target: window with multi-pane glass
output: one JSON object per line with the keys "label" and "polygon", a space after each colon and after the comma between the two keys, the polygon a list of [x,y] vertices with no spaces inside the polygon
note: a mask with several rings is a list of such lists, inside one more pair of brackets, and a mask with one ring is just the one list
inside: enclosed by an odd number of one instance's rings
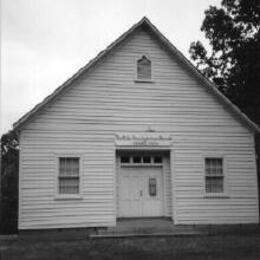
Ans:
{"label": "window with multi-pane glass", "polygon": [[59,194],[78,194],[79,192],[79,184],[80,180],[79,171],[79,158],[73,157],[60,157],[59,160],[59,177],[58,175],[59,181]]}
{"label": "window with multi-pane glass", "polygon": [[223,165],[223,159],[221,158],[206,158],[205,161],[206,181],[205,183],[206,185],[205,190],[206,188],[206,193],[223,193],[224,191],[224,184]]}

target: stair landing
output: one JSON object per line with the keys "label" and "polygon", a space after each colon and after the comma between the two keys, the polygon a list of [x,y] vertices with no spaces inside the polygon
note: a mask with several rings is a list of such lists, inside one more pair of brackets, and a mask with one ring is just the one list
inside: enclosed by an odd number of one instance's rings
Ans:
{"label": "stair landing", "polygon": [[133,236],[134,237],[139,236],[143,237],[154,236],[167,236],[190,235],[198,235],[203,233],[201,231],[195,230],[193,226],[175,226],[172,220],[168,218],[128,218],[124,219],[118,219],[116,227],[109,227],[106,229],[102,229],[98,230],[96,234],[91,234],[90,236],[95,238],[100,237],[129,237]]}

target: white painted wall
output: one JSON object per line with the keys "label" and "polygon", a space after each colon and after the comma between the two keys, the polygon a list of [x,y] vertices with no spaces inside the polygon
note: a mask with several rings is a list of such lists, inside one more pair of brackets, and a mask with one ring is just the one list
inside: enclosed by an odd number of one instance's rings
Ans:
{"label": "white painted wall", "polygon": [[[116,218],[116,190],[114,133],[119,132],[144,132],[150,126],[158,132],[172,134],[173,144],[172,187],[176,189],[171,192],[175,195],[172,205],[175,211],[175,223],[180,224],[209,223],[254,223],[258,221],[258,207],[257,184],[253,135],[214,97],[176,60],[158,45],[157,41],[144,31],[138,31],[133,34],[119,47],[86,75],[77,80],[69,89],[24,127],[20,137],[21,153],[20,174],[19,229],[101,226],[115,225]],[[76,200],[55,200],[56,170],[56,156],[64,153],[80,154],[82,162],[82,191],[81,198]],[[204,198],[204,187],[203,156],[211,152],[221,153],[225,156],[227,164],[226,173],[228,180],[228,198]],[[152,59],[153,83],[136,83],[136,60],[144,54]]]}

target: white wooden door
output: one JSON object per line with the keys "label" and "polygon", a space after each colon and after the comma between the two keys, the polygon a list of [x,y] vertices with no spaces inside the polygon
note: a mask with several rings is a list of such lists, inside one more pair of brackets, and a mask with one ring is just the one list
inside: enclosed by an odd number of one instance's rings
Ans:
{"label": "white wooden door", "polygon": [[119,217],[140,217],[159,216],[163,215],[162,176],[162,167],[127,167],[121,169],[119,173],[119,192],[118,196],[119,202]]}
{"label": "white wooden door", "polygon": [[160,168],[148,168],[143,174],[143,183],[142,187],[143,193],[142,200],[143,216],[161,216],[163,215],[163,211],[162,180],[162,169]]}

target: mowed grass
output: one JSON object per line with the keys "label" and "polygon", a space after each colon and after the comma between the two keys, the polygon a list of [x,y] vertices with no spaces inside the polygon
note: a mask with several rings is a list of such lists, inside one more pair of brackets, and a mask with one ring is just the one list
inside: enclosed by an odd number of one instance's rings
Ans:
{"label": "mowed grass", "polygon": [[64,241],[41,241],[33,240],[1,241],[0,250],[1,260],[19,259],[20,260],[35,259],[39,260],[44,259],[52,260],[53,259],[70,259],[74,260],[83,259],[147,259],[151,260],[156,259],[196,259],[200,260],[205,259],[260,259],[260,234],[255,234],[251,235],[233,235],[191,236],[169,237],[130,238],[84,239]]}

